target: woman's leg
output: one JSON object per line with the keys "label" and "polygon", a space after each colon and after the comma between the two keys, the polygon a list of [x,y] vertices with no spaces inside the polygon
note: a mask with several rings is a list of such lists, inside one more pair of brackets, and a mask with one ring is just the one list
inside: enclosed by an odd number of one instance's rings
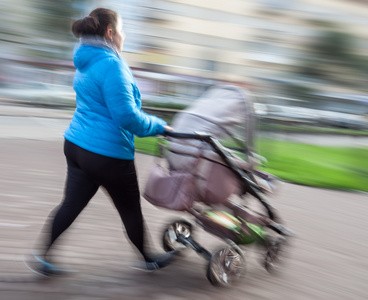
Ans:
{"label": "woman's leg", "polygon": [[49,216],[49,220],[46,226],[48,232],[48,236],[43,251],[45,256],[59,236],[70,226],[95,194],[99,187],[84,171],[80,169],[78,165],[75,161],[75,150],[73,145],[65,144],[65,154],[67,158],[67,175],[64,192],[64,198],[61,204],[54,209]]}
{"label": "woman's leg", "polygon": [[115,164],[108,174],[106,179],[102,184],[111,197],[125,227],[128,237],[133,244],[144,257],[146,257],[145,248],[145,239],[144,222],[141,208],[139,187],[135,168],[134,161],[121,161]]}
{"label": "woman's leg", "polygon": [[105,176],[101,184],[107,191],[110,195],[118,211],[126,229],[127,234],[130,240],[142,255],[145,261],[139,266],[136,268],[147,270],[156,270],[164,267],[171,263],[174,254],[173,252],[156,255],[150,254],[147,248],[147,240],[146,235],[140,202],[140,195],[136,171],[135,168],[134,161],[114,160],[112,159],[108,168],[109,172],[104,172]]}
{"label": "woman's leg", "polygon": [[68,171],[65,189],[64,201],[50,214],[55,214],[51,219],[51,229],[49,242],[46,245],[45,251],[47,252],[56,240],[74,221],[98,190],[98,186],[87,177],[85,173],[68,160]]}

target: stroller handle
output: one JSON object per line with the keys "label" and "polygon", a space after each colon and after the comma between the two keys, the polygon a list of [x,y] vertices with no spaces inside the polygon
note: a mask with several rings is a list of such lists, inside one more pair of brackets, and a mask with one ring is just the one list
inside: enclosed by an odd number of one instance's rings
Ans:
{"label": "stroller handle", "polygon": [[210,134],[206,133],[199,132],[189,133],[179,132],[164,130],[166,131],[162,134],[165,136],[181,139],[194,139],[208,142],[210,141],[212,137]]}

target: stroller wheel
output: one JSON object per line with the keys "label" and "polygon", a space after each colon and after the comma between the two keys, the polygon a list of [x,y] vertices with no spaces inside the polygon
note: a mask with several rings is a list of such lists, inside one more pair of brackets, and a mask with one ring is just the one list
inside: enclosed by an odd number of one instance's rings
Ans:
{"label": "stroller wheel", "polygon": [[279,238],[269,241],[267,248],[267,252],[265,256],[264,263],[265,269],[270,273],[274,273],[278,272],[283,261],[285,254],[286,239],[284,238]]}
{"label": "stroller wheel", "polygon": [[207,267],[207,271],[206,275],[211,284],[215,286],[230,286],[236,283],[242,276],[245,270],[245,262],[244,258],[240,249],[236,249],[232,247],[227,246],[213,253]]}
{"label": "stroller wheel", "polygon": [[165,230],[163,234],[163,247],[166,252],[176,250],[182,250],[186,248],[187,247],[183,243],[178,240],[178,237],[186,239],[192,236],[192,224],[185,220],[178,220],[173,222],[165,229]]}

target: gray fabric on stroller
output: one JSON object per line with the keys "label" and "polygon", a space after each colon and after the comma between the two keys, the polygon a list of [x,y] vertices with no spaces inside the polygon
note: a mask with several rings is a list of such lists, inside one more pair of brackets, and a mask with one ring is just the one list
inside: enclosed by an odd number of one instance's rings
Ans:
{"label": "gray fabric on stroller", "polygon": [[[243,160],[234,154],[232,154],[233,161],[244,170],[252,170],[256,161],[252,158],[254,125],[253,106],[251,96],[239,87],[224,85],[212,87],[190,107],[178,113],[171,124],[175,131],[186,133],[200,132],[209,134],[215,137],[225,144],[236,144],[248,158],[248,161]],[[171,170],[189,172],[195,175],[199,201],[209,204],[225,203],[230,195],[242,193],[242,186],[238,179],[218,154],[213,151],[210,145],[197,140],[171,139],[165,156]],[[227,149],[228,153],[232,153],[231,149]]]}

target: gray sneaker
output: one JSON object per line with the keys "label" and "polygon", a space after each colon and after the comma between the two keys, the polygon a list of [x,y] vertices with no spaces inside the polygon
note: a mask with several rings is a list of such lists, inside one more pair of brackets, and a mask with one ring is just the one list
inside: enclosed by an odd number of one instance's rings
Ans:
{"label": "gray sneaker", "polygon": [[137,269],[143,271],[150,272],[161,269],[171,264],[175,257],[175,255],[179,251],[171,251],[166,253],[155,255],[150,256],[144,261],[139,262],[137,266],[133,266],[134,269]]}
{"label": "gray sneaker", "polygon": [[72,272],[72,271],[61,268],[55,265],[48,262],[43,258],[40,256],[33,254],[32,253],[29,259],[24,259],[24,262],[29,269],[39,275],[47,277],[54,276],[59,276],[68,274]]}

